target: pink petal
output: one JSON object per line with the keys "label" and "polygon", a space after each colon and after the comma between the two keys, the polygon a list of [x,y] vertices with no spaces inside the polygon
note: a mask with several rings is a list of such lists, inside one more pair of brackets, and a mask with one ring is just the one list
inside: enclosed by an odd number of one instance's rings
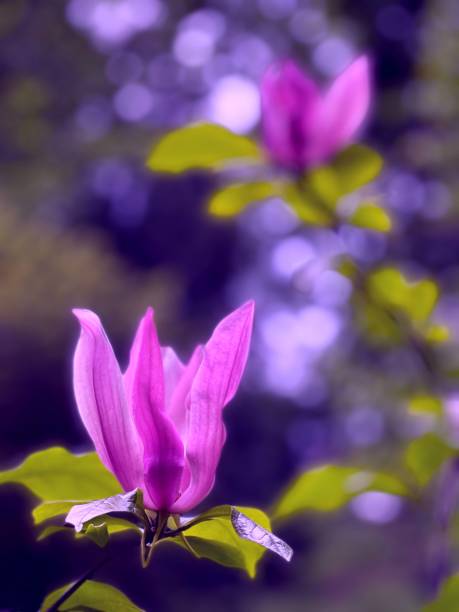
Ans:
{"label": "pink petal", "polygon": [[244,370],[248,354],[251,336],[254,308],[254,302],[248,302],[220,322],[205,347],[202,362],[194,378],[190,393],[190,402],[188,418],[186,456],[190,474],[190,485],[173,506],[174,512],[185,512],[199,503],[210,491],[214,483],[215,473],[220,457],[226,434],[222,418],[222,408],[234,397]]}
{"label": "pink petal", "polygon": [[371,97],[370,68],[367,56],[362,56],[356,60],[340,75],[336,79],[324,97],[314,139],[316,146],[316,161],[322,161],[348,144],[353,138],[365,119],[369,109]]}
{"label": "pink petal", "polygon": [[[190,398],[189,395],[194,378],[202,361],[204,354],[203,346],[198,345],[194,351],[192,356],[186,367],[182,371],[181,376],[174,389],[166,408],[169,415],[173,421],[176,429],[180,436],[186,449],[188,432],[187,425],[187,419],[189,411]],[[185,464],[180,485],[180,490],[184,491],[189,485],[191,477],[191,473],[187,460]]]}
{"label": "pink petal", "polygon": [[282,165],[295,169],[302,168],[305,162],[306,151],[313,132],[320,103],[320,96],[314,81],[304,74],[292,60],[270,66],[263,79],[261,87],[263,130],[265,145],[272,159]]}
{"label": "pink petal", "polygon": [[89,310],[74,309],[73,313],[80,322],[81,332],[74,356],[73,371],[73,381],[76,400],[81,418],[93,442],[100,459],[109,470],[113,472],[125,490],[131,490],[139,486],[143,480],[143,472],[142,449],[126,399],[121,372],[113,350],[97,315]]}
{"label": "pink petal", "polygon": [[125,376],[129,394],[128,399],[132,404],[135,422],[144,447],[144,466],[146,497],[146,504],[156,509],[168,510],[179,495],[181,479],[185,461],[183,444],[170,418],[165,411],[165,399],[164,378],[161,351],[153,319],[153,310],[149,308],[139,325],[131,351],[129,368]]}
{"label": "pink petal", "polygon": [[196,347],[190,360],[186,367],[183,367],[180,378],[172,392],[168,403],[166,409],[174,424],[183,442],[186,444],[187,426],[187,415],[189,400],[189,395],[194,378],[203,359],[204,354],[203,347],[199,345]]}
{"label": "pink petal", "polygon": [[161,352],[163,369],[165,390],[165,401],[166,411],[168,411],[168,406],[170,405],[173,394],[185,370],[185,367],[175,352],[171,347],[161,347]]}

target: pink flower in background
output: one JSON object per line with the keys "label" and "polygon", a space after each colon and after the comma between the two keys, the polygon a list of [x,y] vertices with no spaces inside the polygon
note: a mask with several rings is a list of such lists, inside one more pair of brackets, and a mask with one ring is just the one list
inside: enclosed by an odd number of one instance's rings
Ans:
{"label": "pink flower in background", "polygon": [[347,145],[353,138],[365,119],[370,105],[371,93],[369,63],[367,56],[361,56],[336,78],[325,92],[321,92],[314,81],[300,70],[294,61],[288,60],[271,66],[266,73],[261,84],[263,134],[266,149],[274,162],[291,169],[300,170],[322,162]]}
{"label": "pink flower in background", "polygon": [[176,513],[186,512],[203,500],[213,487],[216,470],[226,435],[222,417],[222,409],[235,395],[246,364],[251,337],[254,303],[249,301],[221,321],[206,344],[197,346],[187,364],[183,365],[171,347],[160,347],[153,317],[153,310],[149,308],[139,324],[130,353],[130,361],[126,372],[122,374],[110,343],[96,314],[88,310],[77,309],[73,311],[82,326],[74,357],[74,391],[80,415],[102,462],[118,479],[124,490],[143,489],[145,507]]}

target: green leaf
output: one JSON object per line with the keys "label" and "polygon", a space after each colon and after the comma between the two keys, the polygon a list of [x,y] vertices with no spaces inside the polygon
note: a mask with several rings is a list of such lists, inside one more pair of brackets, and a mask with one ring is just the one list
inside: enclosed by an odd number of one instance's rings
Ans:
{"label": "green leaf", "polygon": [[442,585],[439,593],[436,599],[422,608],[422,612],[459,612],[459,574],[456,574],[447,579]]}
{"label": "green leaf", "polygon": [[272,515],[272,519],[277,521],[284,520],[304,511],[316,511],[325,512],[337,510],[347,504],[355,495],[369,490],[382,491],[398,495],[407,495],[407,489],[396,477],[383,473],[365,471],[359,468],[333,465],[324,465],[304,472],[293,482],[275,505]]}
{"label": "green leaf", "polygon": [[66,515],[74,505],[78,503],[81,500],[71,500],[67,501],[60,501],[44,502],[35,507],[32,511],[33,520],[36,525],[40,524],[45,521],[60,515]]}
{"label": "green leaf", "polygon": [[141,530],[139,526],[129,521],[104,515],[103,517],[98,517],[93,521],[87,525],[85,530],[81,532],[76,532],[72,527],[68,527],[62,524],[60,525],[49,525],[45,527],[40,532],[37,537],[37,541],[40,541],[56,533],[65,532],[75,535],[76,540],[87,536],[91,537],[94,529],[99,530],[106,531],[110,537],[114,534],[132,530],[138,532],[136,533],[141,534]]}
{"label": "green leaf", "polygon": [[38,497],[45,501],[68,500],[74,499],[84,501],[114,495],[120,492],[120,486],[112,474],[105,469],[95,452],[75,456],[63,448],[55,447],[34,453],[28,456],[23,463],[16,468],[0,473],[0,484],[13,482],[22,484],[28,488]]}
{"label": "green leaf", "polygon": [[109,540],[109,534],[106,523],[102,523],[100,524],[89,524],[86,528],[84,534],[95,542],[98,546],[102,548],[106,546]]}
{"label": "green leaf", "polygon": [[405,464],[411,471],[416,478],[421,487],[426,486],[447,460],[457,455],[458,451],[451,447],[438,436],[432,433],[428,433],[412,441],[405,450],[404,457]]}
{"label": "green leaf", "polygon": [[438,287],[435,282],[428,280],[422,280],[415,284],[411,289],[410,296],[407,307],[414,321],[422,323],[426,321],[430,316],[437,303],[439,295]]}
{"label": "green leaf", "polygon": [[304,194],[313,200],[322,204],[331,211],[335,210],[339,199],[345,194],[340,187],[339,178],[331,164],[314,168],[305,175],[302,185]]}
{"label": "green leaf", "polygon": [[186,126],[166,134],[154,147],[147,160],[147,166],[152,170],[158,172],[179,173],[194,169],[217,169],[238,163],[259,163],[262,159],[262,154],[256,143],[248,138],[236,134],[217,124],[200,123]]}
{"label": "green leaf", "polygon": [[425,338],[429,343],[434,344],[442,344],[450,339],[450,330],[446,326],[438,324],[433,324],[426,330],[425,334]]}
{"label": "green leaf", "polygon": [[397,319],[392,316],[384,307],[377,303],[373,303],[359,295],[353,295],[355,305],[355,309],[357,317],[361,326],[370,337],[378,342],[393,344],[400,343],[403,339],[405,331],[400,325]]}
{"label": "green leaf", "polygon": [[[59,532],[65,531],[69,533],[74,533],[76,537],[88,536],[99,545],[104,546],[107,542],[110,535],[130,530],[134,530],[140,534],[140,528],[132,522],[121,518],[104,515],[97,517],[87,525],[83,532],[78,533],[73,529],[62,524],[54,525],[49,525],[38,533],[37,541],[41,541],[49,536]],[[75,505],[76,501],[59,501],[55,502],[44,502],[33,509],[32,513],[35,525],[38,525],[57,516],[66,515]]]}
{"label": "green leaf", "polygon": [[321,200],[317,200],[317,198],[307,191],[301,193],[297,185],[292,183],[283,185],[281,196],[284,200],[293,210],[301,220],[308,224],[326,227],[333,225],[334,221],[334,215],[332,211],[328,209],[326,205],[321,204]]}
{"label": "green leaf", "polygon": [[[260,544],[240,538],[233,527],[231,519],[231,506],[220,506],[215,518],[194,524],[179,537],[172,538],[175,543],[191,551],[199,558],[204,557],[225,566],[232,567],[245,570],[250,577],[255,577],[257,564],[266,550]],[[237,507],[236,509],[267,530],[271,530],[269,518],[261,510],[254,508]],[[211,517],[212,510],[205,514]]]}
{"label": "green leaf", "polygon": [[441,416],[443,412],[443,403],[440,397],[429,394],[418,394],[408,399],[408,409],[410,413],[417,414],[428,414],[436,416]]}
{"label": "green leaf", "polygon": [[439,294],[438,286],[432,280],[426,279],[411,283],[407,280],[399,269],[387,267],[374,271],[368,278],[368,289],[374,300],[382,305],[396,310],[404,314],[414,323],[418,325],[425,324],[431,315],[437,303]]}
{"label": "green leaf", "polygon": [[[96,581],[88,580],[71,595],[64,603],[59,606],[59,610],[63,611],[80,610],[93,610],[103,612],[142,612],[140,608],[133,603],[129,598],[116,588],[108,584]],[[58,589],[46,597],[42,604],[40,611],[44,612],[50,608],[72,585],[72,583]]]}
{"label": "green leaf", "polygon": [[65,532],[79,536],[74,530],[68,527],[56,525],[49,525],[40,531],[37,537],[37,541],[41,541],[54,534],[57,533]]}
{"label": "green leaf", "polygon": [[361,205],[353,214],[349,219],[350,223],[356,226],[380,232],[390,232],[392,225],[391,219],[387,212],[381,207],[377,205],[369,203]]}
{"label": "green leaf", "polygon": [[209,212],[213,215],[220,217],[230,217],[239,214],[249,204],[279,195],[279,187],[273,183],[265,182],[256,182],[254,183],[238,183],[227,186],[213,193],[209,202]]}
{"label": "green leaf", "polygon": [[[343,151],[327,164],[309,170],[303,178],[302,185],[305,197],[320,203],[331,211],[335,210],[339,200],[343,197],[359,189],[377,177],[382,167],[382,157],[370,148],[360,145],[352,145]],[[383,224],[381,215],[379,215],[379,225]],[[367,220],[370,215],[366,214]]]}
{"label": "green leaf", "polygon": [[379,153],[368,147],[358,144],[353,144],[338,154],[330,165],[334,172],[338,185],[338,190],[342,196],[353,192],[374,180],[381,172],[383,165],[383,160]]}

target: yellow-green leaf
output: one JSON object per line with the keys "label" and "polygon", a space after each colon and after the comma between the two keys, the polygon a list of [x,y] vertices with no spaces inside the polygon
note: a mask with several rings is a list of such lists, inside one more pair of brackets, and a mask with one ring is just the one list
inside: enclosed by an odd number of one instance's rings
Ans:
{"label": "yellow-green leaf", "polygon": [[109,536],[128,531],[134,531],[141,536],[141,528],[132,522],[119,518],[107,516],[102,517],[99,517],[90,523],[84,531],[77,533],[72,527],[68,527],[63,524],[54,524],[48,525],[41,530],[37,537],[37,541],[40,541],[56,533],[65,532],[69,534],[73,534],[76,539],[80,539],[87,536],[91,537],[94,529],[106,532]]}
{"label": "yellow-green leaf", "polygon": [[354,467],[331,465],[324,465],[309,470],[301,474],[287,489],[275,505],[272,515],[272,519],[277,521],[284,520],[302,512],[309,511],[327,512],[337,510],[349,502],[355,495],[369,490],[382,491],[399,495],[407,495],[407,489],[396,477],[389,474],[367,471]]}
{"label": "yellow-green leaf", "polygon": [[105,547],[109,540],[109,534],[106,523],[94,524],[90,523],[87,527],[84,534],[91,539],[101,548]]}
{"label": "yellow-green leaf", "polygon": [[409,308],[413,320],[423,323],[429,318],[438,301],[439,293],[438,287],[435,282],[428,280],[423,280],[414,284],[410,295]]}
{"label": "yellow-green leaf", "polygon": [[[69,597],[64,603],[59,606],[60,611],[92,610],[100,612],[142,612],[141,608],[137,606],[123,593],[118,589],[108,584],[96,581],[88,580]],[[47,596],[43,602],[40,611],[45,612],[73,585],[69,584],[58,589]]]}
{"label": "yellow-green leaf", "polygon": [[320,204],[317,200],[306,192],[301,192],[296,184],[285,184],[282,188],[282,197],[291,207],[301,220],[308,224],[326,227],[331,226],[334,221],[333,212],[325,206]]}
{"label": "yellow-green leaf", "polygon": [[237,163],[258,163],[262,161],[262,154],[256,143],[250,139],[236,134],[217,124],[200,123],[186,126],[168,133],[155,145],[147,160],[147,166],[152,170],[157,172],[178,173],[193,169],[217,169]]}
{"label": "yellow-green leaf", "polygon": [[429,343],[434,344],[442,344],[450,339],[450,330],[446,326],[438,324],[434,324],[429,327],[425,333],[425,338]]}
{"label": "yellow-green leaf", "polygon": [[279,188],[275,184],[267,182],[257,182],[253,183],[237,183],[224,187],[213,193],[209,201],[208,209],[211,214],[220,217],[230,217],[239,214],[248,205],[257,201],[261,201],[274,196],[279,195]]}
{"label": "yellow-green leaf", "polygon": [[442,585],[439,593],[436,599],[422,608],[422,612],[459,612],[459,573],[448,578]]}
{"label": "yellow-green leaf", "polygon": [[417,394],[409,399],[408,404],[408,411],[414,414],[428,414],[436,416],[441,416],[443,411],[443,404],[441,399],[437,396],[426,394]]}
{"label": "yellow-green leaf", "polygon": [[374,271],[368,278],[368,288],[374,300],[384,306],[395,309],[409,317],[415,324],[422,324],[426,323],[437,303],[439,294],[438,286],[432,280],[426,279],[411,283],[407,280],[400,270],[396,268],[385,267]]}
{"label": "yellow-green leaf", "polygon": [[66,515],[74,505],[79,503],[81,500],[69,500],[65,501],[58,501],[44,502],[35,507],[32,511],[33,520],[36,525],[40,524],[45,521],[60,515]]}
{"label": "yellow-green leaf", "polygon": [[381,156],[373,150],[362,145],[352,145],[339,153],[335,158],[325,165],[309,170],[303,179],[304,190],[310,198],[318,199],[323,205],[331,210],[335,210],[339,200],[343,197],[359,189],[376,178],[380,172],[383,164]]}
{"label": "yellow-green leaf", "polygon": [[438,436],[432,433],[428,433],[410,442],[405,450],[404,457],[405,464],[411,471],[416,478],[420,486],[426,486],[447,460],[457,455],[458,451],[450,446]]}
{"label": "yellow-green leaf", "polygon": [[392,225],[391,219],[387,212],[381,207],[375,204],[369,203],[361,205],[353,214],[349,219],[350,223],[356,226],[380,232],[390,232]]}
{"label": "yellow-green leaf", "polygon": [[83,501],[114,495],[120,492],[121,487],[112,474],[105,469],[95,452],[79,455],[73,455],[64,448],[54,447],[29,455],[22,464],[15,468],[0,473],[0,484],[7,483],[19,483],[25,486],[38,497],[45,501],[67,500],[75,499]]}
{"label": "yellow-green leaf", "polygon": [[[173,539],[176,544],[186,548],[191,547],[196,557],[204,557],[223,565],[244,570],[251,578],[255,577],[257,564],[264,554],[266,549],[256,543],[240,538],[234,529],[231,520],[231,507],[228,506],[226,515],[199,522],[185,531],[183,535],[186,540],[185,544],[180,536]],[[270,521],[266,514],[256,508],[237,507],[238,510],[266,529],[271,530]]]}
{"label": "yellow-green leaf", "polygon": [[339,190],[342,196],[353,192],[374,180],[381,172],[383,165],[383,159],[376,151],[366,146],[359,144],[353,144],[339,153],[331,163],[339,185]]}

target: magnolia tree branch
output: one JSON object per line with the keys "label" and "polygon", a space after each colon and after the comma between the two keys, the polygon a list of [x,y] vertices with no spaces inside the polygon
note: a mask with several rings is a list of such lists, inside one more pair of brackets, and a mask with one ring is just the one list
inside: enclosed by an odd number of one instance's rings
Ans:
{"label": "magnolia tree branch", "polygon": [[71,597],[85,582],[91,578],[94,574],[98,570],[111,560],[112,557],[106,556],[93,567],[87,571],[75,582],[70,586],[52,606],[48,608],[46,612],[58,612],[61,605]]}

